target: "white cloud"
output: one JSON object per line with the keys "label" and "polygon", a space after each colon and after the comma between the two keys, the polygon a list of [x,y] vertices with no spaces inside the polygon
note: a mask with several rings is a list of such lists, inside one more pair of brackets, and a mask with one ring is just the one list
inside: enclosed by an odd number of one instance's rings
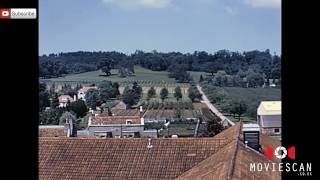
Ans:
{"label": "white cloud", "polygon": [[225,9],[228,14],[232,15],[236,14],[236,13],[235,9],[229,6],[226,6]]}
{"label": "white cloud", "polygon": [[131,9],[148,8],[164,8],[169,6],[173,0],[103,0],[104,3],[108,5],[114,5],[121,8],[127,9]]}
{"label": "white cloud", "polygon": [[254,7],[281,7],[281,0],[244,0],[245,3]]}

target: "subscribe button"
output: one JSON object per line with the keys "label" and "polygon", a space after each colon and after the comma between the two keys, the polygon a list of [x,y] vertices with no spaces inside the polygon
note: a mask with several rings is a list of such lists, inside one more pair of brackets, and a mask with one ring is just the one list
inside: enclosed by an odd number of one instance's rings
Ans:
{"label": "subscribe button", "polygon": [[4,9],[0,9],[0,19],[36,19],[37,17],[37,12],[35,8],[6,8]]}

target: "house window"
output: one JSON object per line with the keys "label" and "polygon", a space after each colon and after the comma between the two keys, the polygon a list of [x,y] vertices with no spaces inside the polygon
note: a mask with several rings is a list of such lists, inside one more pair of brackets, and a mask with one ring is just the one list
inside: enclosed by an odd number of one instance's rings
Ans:
{"label": "house window", "polygon": [[127,119],[126,124],[132,124],[132,120],[128,120]]}
{"label": "house window", "polygon": [[280,133],[280,129],[279,128],[275,128],[274,131],[274,133]]}

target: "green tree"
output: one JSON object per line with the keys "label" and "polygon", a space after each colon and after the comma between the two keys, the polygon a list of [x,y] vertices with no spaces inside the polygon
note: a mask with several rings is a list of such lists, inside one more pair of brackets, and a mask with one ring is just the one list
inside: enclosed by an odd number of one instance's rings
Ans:
{"label": "green tree", "polygon": [[241,102],[236,101],[232,101],[234,102],[231,102],[231,107],[229,111],[229,112],[235,116],[235,113],[238,117],[239,122],[241,117],[246,111],[247,111],[248,107],[245,103],[246,102],[240,101]]}
{"label": "green tree", "polygon": [[99,84],[98,89],[100,97],[100,100],[102,103],[107,101],[111,98],[116,98],[119,94],[120,96],[119,88],[118,90],[119,85],[110,81],[103,81]]}
{"label": "green tree", "polygon": [[41,111],[47,107],[50,106],[49,95],[49,94],[46,88],[46,84],[44,83],[40,83],[39,86],[39,110]]}
{"label": "green tree", "polygon": [[39,116],[39,120],[41,125],[57,125],[59,124],[59,120],[62,113],[63,112],[57,109],[49,109],[47,110],[43,110],[45,111],[40,112]]}
{"label": "green tree", "polygon": [[215,86],[221,86],[219,87],[223,86],[226,86],[228,82],[228,76],[226,72],[224,71],[218,71],[215,75],[213,79],[213,81]]}
{"label": "green tree", "polygon": [[160,97],[162,100],[163,102],[165,98],[166,99],[168,96],[168,89],[165,87],[161,89],[160,93]]}
{"label": "green tree", "polygon": [[59,94],[55,93],[53,94],[52,95],[50,105],[51,108],[55,108],[59,106],[59,102],[58,95]]}
{"label": "green tree", "polygon": [[100,68],[102,72],[106,74],[106,76],[110,76],[111,74],[111,70],[113,66],[114,63],[113,59],[109,58],[105,58],[101,59],[98,63],[97,67],[99,70]]}
{"label": "green tree", "polygon": [[182,116],[182,112],[180,108],[178,108],[177,110],[176,108],[175,114],[176,118],[181,118]]}
{"label": "green tree", "polygon": [[77,118],[79,118],[83,117],[87,114],[88,110],[88,109],[84,101],[82,100],[76,100],[78,101],[71,102],[68,108],[70,109],[70,111],[74,112],[76,114]]}
{"label": "green tree", "polygon": [[203,82],[204,80],[203,76],[202,75],[201,73],[199,80],[199,82]]}
{"label": "green tree", "polygon": [[178,100],[182,98],[182,94],[181,89],[178,85],[175,89],[174,96],[177,100],[178,101],[180,101]]}
{"label": "green tree", "polygon": [[264,79],[262,75],[262,74],[254,72],[253,70],[249,70],[247,73],[247,78],[248,86],[251,87],[261,87],[264,83]]}
{"label": "green tree", "polygon": [[87,106],[95,110],[97,106],[100,106],[101,104],[99,91],[96,89],[89,89],[86,94],[85,97],[86,102]]}
{"label": "green tree", "polygon": [[211,119],[213,120],[209,120],[207,123],[207,129],[211,137],[212,136],[213,136],[219,133],[223,130],[223,126],[219,123],[218,122],[216,119]]}
{"label": "green tree", "polygon": [[70,120],[71,118],[72,122],[75,122],[76,120],[76,116],[74,115],[70,112],[67,111],[63,113],[59,119],[59,125],[63,125],[68,121],[66,120]]}
{"label": "green tree", "polygon": [[132,87],[132,91],[133,90],[135,95],[135,99],[140,99],[142,95],[142,87],[137,84],[139,83],[135,82],[134,82]]}
{"label": "green tree", "polygon": [[139,100],[139,98],[137,98],[136,92],[132,89],[127,86],[126,88],[125,86],[125,88],[122,95],[122,99],[125,104],[130,107],[137,103]]}
{"label": "green tree", "polygon": [[195,86],[191,86],[188,90],[188,96],[191,100],[193,102],[198,99],[199,100],[201,99],[202,95]]}
{"label": "green tree", "polygon": [[55,83],[52,83],[52,86],[51,84],[49,92],[51,96],[56,93],[56,88]]}
{"label": "green tree", "polygon": [[149,100],[150,98],[154,98],[156,95],[156,91],[154,87],[152,86],[148,91],[148,96]]}

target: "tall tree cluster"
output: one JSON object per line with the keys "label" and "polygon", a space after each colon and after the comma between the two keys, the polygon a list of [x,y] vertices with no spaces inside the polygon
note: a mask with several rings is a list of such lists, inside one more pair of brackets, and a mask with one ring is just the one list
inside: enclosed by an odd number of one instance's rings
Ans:
{"label": "tall tree cluster", "polygon": [[165,53],[154,51],[148,53],[137,49],[137,51],[129,55],[114,51],[110,52],[82,52],[84,51],[66,53],[52,54],[40,56],[40,67],[39,74],[41,78],[49,78],[62,76],[63,74],[78,73],[101,69],[106,75],[111,75],[111,69],[113,68],[118,69],[118,73],[120,77],[124,77],[129,76],[134,73],[134,65],[139,65],[145,68],[155,71],[170,71],[170,76],[181,82],[186,82],[190,81],[190,76],[187,71],[204,71],[211,74],[212,76],[219,71],[224,71],[228,75],[235,76],[240,72],[246,72],[251,69],[255,72],[263,76],[267,79],[281,79],[281,57],[277,55],[271,55],[269,50],[261,51],[256,50],[243,52],[233,52],[226,50],[221,50],[211,54],[204,51],[196,51],[192,53],[169,52]]}
{"label": "tall tree cluster", "polygon": [[141,86],[138,85],[138,83],[134,82],[132,87],[126,86],[123,92],[122,97],[123,102],[127,104],[130,107],[138,103],[139,101],[142,96],[142,90]]}

